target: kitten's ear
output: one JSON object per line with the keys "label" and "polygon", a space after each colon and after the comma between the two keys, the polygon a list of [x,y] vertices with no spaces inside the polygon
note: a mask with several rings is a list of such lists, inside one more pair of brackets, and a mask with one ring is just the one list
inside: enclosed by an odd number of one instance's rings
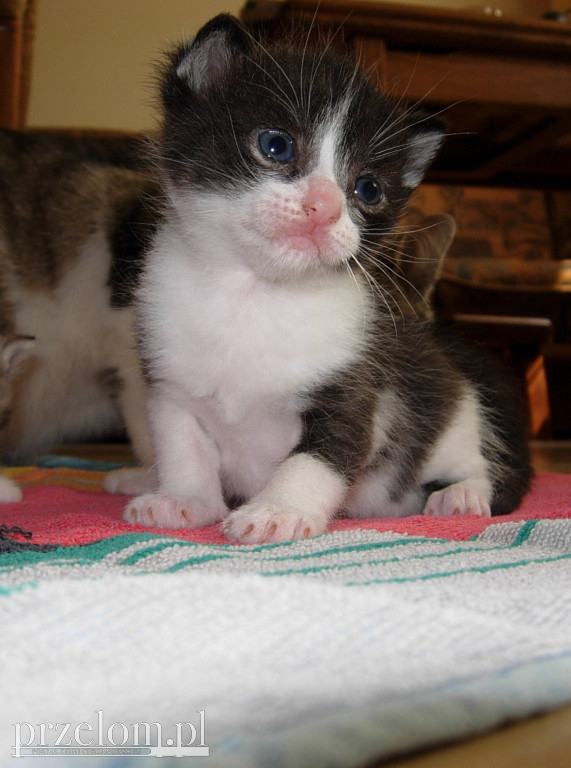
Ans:
{"label": "kitten's ear", "polygon": [[419,113],[412,115],[413,122],[410,137],[406,150],[406,158],[403,173],[403,186],[411,190],[415,189],[420,183],[430,164],[434,159],[445,137],[446,127],[444,122],[435,118]]}
{"label": "kitten's ear", "polygon": [[223,83],[231,71],[236,54],[249,52],[251,44],[251,38],[240,22],[229,14],[220,14],[202,27],[191,44],[183,45],[175,55],[173,62],[176,76],[187,83],[195,93],[202,93]]}

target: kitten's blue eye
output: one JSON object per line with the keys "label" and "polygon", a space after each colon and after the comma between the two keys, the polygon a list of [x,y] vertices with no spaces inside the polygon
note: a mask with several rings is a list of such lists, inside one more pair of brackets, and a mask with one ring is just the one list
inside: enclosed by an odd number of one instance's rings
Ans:
{"label": "kitten's blue eye", "polygon": [[281,163],[292,162],[295,156],[293,142],[291,138],[286,132],[275,129],[270,129],[259,134],[259,145],[262,152],[265,156]]}
{"label": "kitten's blue eye", "polygon": [[373,177],[361,177],[357,179],[354,190],[357,197],[365,204],[371,206],[377,205],[381,200],[383,196],[383,190],[381,185]]}

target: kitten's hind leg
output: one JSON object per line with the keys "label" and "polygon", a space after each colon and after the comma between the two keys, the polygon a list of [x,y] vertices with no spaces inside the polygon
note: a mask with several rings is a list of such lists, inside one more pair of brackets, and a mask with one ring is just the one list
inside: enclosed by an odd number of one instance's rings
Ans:
{"label": "kitten's hind leg", "polygon": [[432,492],[428,498],[423,511],[424,516],[445,516],[476,515],[482,517],[491,517],[491,511],[489,501],[489,484],[467,480],[452,484],[440,490]]}
{"label": "kitten's hind leg", "polygon": [[490,506],[492,495],[492,488],[489,463],[482,453],[481,433],[482,429],[482,416],[478,402],[473,392],[468,388],[450,425],[437,443],[428,461],[422,471],[421,483],[423,487],[437,484],[439,488],[430,494],[424,506],[423,514],[432,516],[471,515],[486,517],[491,516]]}

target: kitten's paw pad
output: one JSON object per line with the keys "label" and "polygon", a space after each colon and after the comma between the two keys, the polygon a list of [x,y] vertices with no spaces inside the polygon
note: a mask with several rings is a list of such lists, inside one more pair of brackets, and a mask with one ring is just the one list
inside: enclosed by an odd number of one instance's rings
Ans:
{"label": "kitten's paw pad", "polygon": [[196,528],[216,522],[221,519],[222,514],[214,514],[200,501],[191,497],[186,497],[156,493],[150,493],[135,498],[127,505],[122,518],[127,522],[148,527],[153,527],[177,529],[182,528]]}
{"label": "kitten's paw pad", "polygon": [[242,506],[230,514],[223,524],[223,530],[228,539],[246,544],[273,543],[311,537],[326,532],[326,521],[304,514],[297,510],[285,509],[272,505],[253,502]]}
{"label": "kitten's paw pad", "polygon": [[475,490],[458,484],[454,484],[443,489],[432,493],[427,500],[424,510],[424,515],[431,516],[453,516],[476,515],[482,517],[491,517],[491,512],[488,500]]}
{"label": "kitten's paw pad", "polygon": [[0,476],[0,503],[13,503],[22,501],[23,495],[21,489],[14,481],[9,478],[4,476]]}
{"label": "kitten's paw pad", "polygon": [[140,469],[120,469],[109,472],[105,477],[103,481],[103,487],[106,492],[113,494],[131,495],[135,496],[150,493],[157,487],[157,479],[152,470]]}

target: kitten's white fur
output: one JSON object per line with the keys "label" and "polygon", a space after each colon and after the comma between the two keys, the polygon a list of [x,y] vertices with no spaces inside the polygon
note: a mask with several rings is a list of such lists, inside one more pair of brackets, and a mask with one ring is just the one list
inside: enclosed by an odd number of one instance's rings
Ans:
{"label": "kitten's white fur", "polygon": [[[64,436],[66,440],[82,439],[84,435],[106,434],[121,427],[124,419],[128,422],[131,436],[141,457],[150,461],[151,451],[147,425],[141,414],[144,410],[144,385],[134,348],[133,309],[110,307],[109,273],[110,255],[105,234],[97,230],[84,244],[79,257],[73,262],[59,284],[52,292],[15,289],[16,332],[34,337],[33,349],[28,356],[25,374],[19,379],[13,419],[7,430],[8,444],[11,429],[16,430],[18,454],[32,453],[40,447],[57,444]],[[123,382],[116,404],[109,397],[97,375],[104,369],[117,369]]]}

